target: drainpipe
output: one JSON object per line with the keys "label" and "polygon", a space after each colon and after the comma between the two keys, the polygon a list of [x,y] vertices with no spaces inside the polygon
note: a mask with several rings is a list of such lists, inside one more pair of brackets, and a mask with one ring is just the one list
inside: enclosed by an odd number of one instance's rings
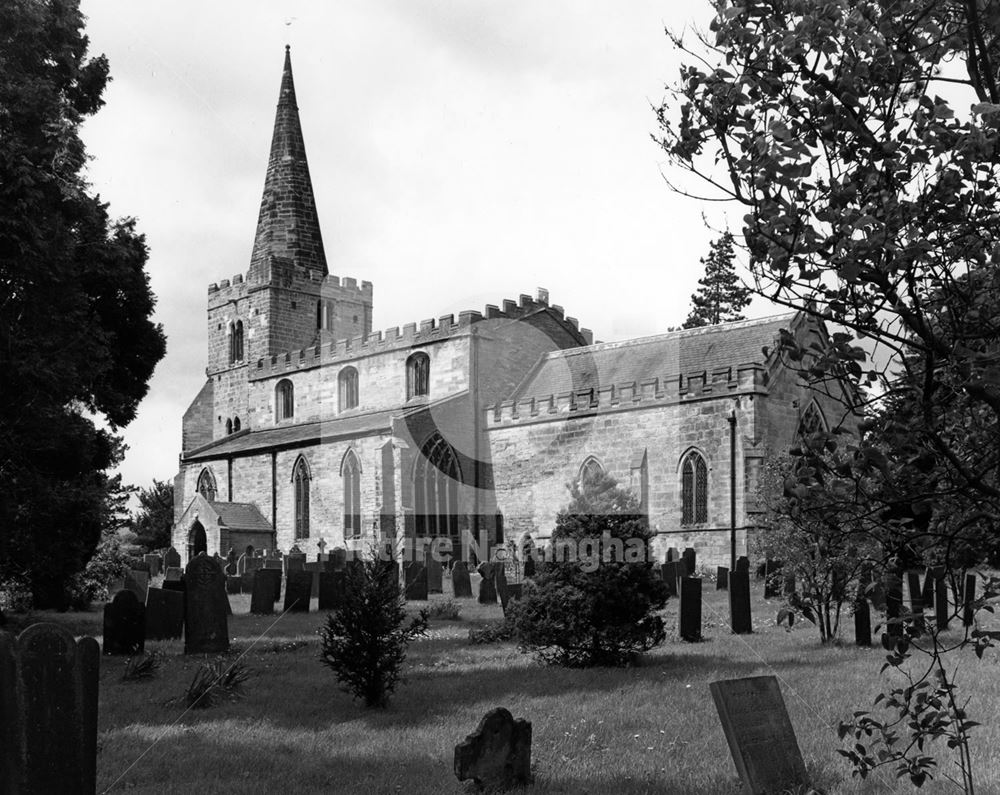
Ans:
{"label": "drainpipe", "polygon": [[731,561],[730,571],[735,571],[736,561],[736,528],[737,524],[736,509],[736,411],[733,407],[728,418],[730,429],[730,532]]}
{"label": "drainpipe", "polygon": [[277,548],[277,511],[276,498],[277,494],[276,477],[276,466],[277,452],[272,450],[271,457],[271,473],[272,477],[271,490],[272,516],[272,540],[271,544],[272,552]]}

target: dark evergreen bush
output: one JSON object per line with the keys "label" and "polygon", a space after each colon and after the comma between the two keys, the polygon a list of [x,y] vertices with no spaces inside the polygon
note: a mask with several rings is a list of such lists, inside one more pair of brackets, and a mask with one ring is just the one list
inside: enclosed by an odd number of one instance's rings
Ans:
{"label": "dark evergreen bush", "polygon": [[407,645],[416,637],[425,633],[428,623],[428,611],[424,609],[406,625],[405,601],[395,565],[373,553],[363,560],[362,566],[348,566],[345,581],[345,598],[342,605],[330,614],[321,631],[322,651],[320,660],[334,671],[344,690],[363,700],[368,707],[385,707],[401,676]]}
{"label": "dark evergreen bush", "polygon": [[648,523],[634,496],[602,472],[571,486],[571,504],[558,515],[552,538],[553,547],[566,543],[575,554],[568,554],[564,560],[550,559],[541,564],[533,580],[526,581],[523,599],[511,603],[509,616],[514,636],[523,649],[532,651],[544,662],[575,667],[602,665],[619,666],[627,664],[637,652],[647,651],[665,639],[664,621],[656,612],[664,607],[667,598],[666,587],[651,561]]}

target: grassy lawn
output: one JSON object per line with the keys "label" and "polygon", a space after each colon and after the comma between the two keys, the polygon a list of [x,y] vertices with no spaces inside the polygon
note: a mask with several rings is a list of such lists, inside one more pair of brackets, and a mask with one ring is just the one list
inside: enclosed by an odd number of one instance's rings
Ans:
{"label": "grassy lawn", "polygon": [[[673,793],[717,795],[741,790],[707,685],[712,680],[767,674],[777,675],[803,755],[816,785],[829,793],[911,792],[911,786],[886,770],[863,784],[851,779],[849,766],[837,755],[836,724],[857,709],[865,709],[887,680],[878,673],[885,656],[881,648],[821,647],[812,624],[796,625],[791,632],[773,625],[777,604],[764,602],[756,583],[755,634],[739,637],[727,632],[725,595],[706,589],[704,642],[692,645],[671,639],[630,670],[565,670],[540,667],[510,644],[470,646],[467,630],[500,617],[500,609],[463,599],[460,621],[434,621],[429,636],[411,645],[406,679],[387,710],[368,711],[339,689],[333,673],[318,662],[321,614],[257,617],[248,615],[249,597],[230,596],[235,614],[229,621],[234,652],[253,672],[242,700],[187,712],[181,699],[203,657],[184,657],[181,642],[150,642],[146,649],[165,652],[165,660],[153,680],[123,683],[124,658],[102,658],[99,727],[98,791],[164,793],[233,792],[457,793],[475,791],[470,782],[459,784],[452,771],[453,749],[491,707],[502,706],[533,723],[534,791],[545,793]],[[981,662],[963,652],[959,684],[973,719],[985,724],[972,733],[978,793],[1000,793],[1000,659],[989,651]],[[64,622],[76,633],[100,636],[100,611],[83,614],[38,615],[31,618]],[[921,792],[957,792],[956,787],[937,775]],[[945,746],[930,749],[946,772],[952,773],[953,760]],[[669,628],[675,626],[677,601],[672,599],[665,613]]]}

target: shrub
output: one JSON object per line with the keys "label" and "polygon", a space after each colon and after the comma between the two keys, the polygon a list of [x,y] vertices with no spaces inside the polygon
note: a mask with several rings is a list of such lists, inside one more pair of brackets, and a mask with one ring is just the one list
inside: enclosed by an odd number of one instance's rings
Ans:
{"label": "shrub", "polygon": [[571,542],[575,549],[588,550],[587,558],[543,561],[533,581],[526,581],[523,598],[510,604],[509,618],[514,635],[522,649],[534,652],[543,662],[573,667],[628,664],[637,652],[647,651],[665,639],[664,621],[654,612],[664,607],[667,598],[666,587],[650,563],[648,525],[634,496],[601,471],[571,485],[571,504],[558,515],[552,538],[554,544]]}
{"label": "shrub", "polygon": [[225,698],[234,699],[242,695],[242,686],[249,677],[249,670],[239,661],[229,664],[225,658],[221,658],[203,665],[197,670],[185,694],[186,706],[193,708],[208,708]]}
{"label": "shrub", "polygon": [[477,629],[470,629],[469,634],[470,643],[474,645],[483,645],[510,641],[513,637],[511,624],[507,619],[500,621],[491,623]]}
{"label": "shrub", "polygon": [[441,602],[437,602],[431,605],[428,609],[428,618],[434,620],[458,620],[460,617],[460,606],[454,601],[450,599]]}
{"label": "shrub", "polygon": [[135,682],[152,678],[155,674],[161,663],[160,655],[155,654],[145,653],[132,657],[128,660],[122,676],[122,680]]}
{"label": "shrub", "polygon": [[131,560],[124,550],[119,536],[113,531],[107,531],[83,571],[75,575],[68,588],[70,607],[75,610],[87,610],[93,601],[106,601],[109,597],[109,587],[112,581],[122,578],[131,566]]}
{"label": "shrub", "polygon": [[401,680],[401,669],[409,642],[426,631],[429,613],[425,608],[404,627],[407,618],[404,596],[399,584],[397,569],[390,561],[382,560],[374,551],[357,566],[348,567],[345,582],[345,598],[340,606],[330,614],[321,630],[321,661],[334,671],[344,690],[363,700],[367,707],[385,707],[396,686]]}

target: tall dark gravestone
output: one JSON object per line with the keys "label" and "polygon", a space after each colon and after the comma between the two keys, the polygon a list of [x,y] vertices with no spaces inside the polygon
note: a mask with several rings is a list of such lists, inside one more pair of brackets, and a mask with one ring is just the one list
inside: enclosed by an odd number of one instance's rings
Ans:
{"label": "tall dark gravestone", "polygon": [[225,577],[222,568],[216,560],[205,555],[198,555],[191,560],[185,570],[185,654],[215,654],[227,651],[229,647],[228,626],[227,616],[229,607],[225,589]]}
{"label": "tall dark gravestone", "polygon": [[283,579],[281,570],[273,568],[262,568],[254,572],[255,581],[260,580],[267,583],[270,589],[273,603],[277,602],[281,599],[282,583]]}
{"label": "tall dark gravestone", "polygon": [[497,594],[494,576],[493,565],[489,563],[483,563],[477,568],[482,578],[479,591],[478,602],[482,604],[495,604],[497,601]]}
{"label": "tall dark gravestone", "polygon": [[117,593],[111,603],[105,604],[103,619],[103,654],[108,655],[134,655],[142,652],[144,648],[145,630],[145,608],[131,590],[124,590]]}
{"label": "tall dark gravestone", "polygon": [[443,570],[441,562],[436,559],[434,555],[429,555],[426,561],[428,588],[429,593],[443,593]]}
{"label": "tall dark gravestone", "polygon": [[750,571],[750,564],[749,559],[745,556],[741,556],[737,558],[735,570],[738,572],[743,572],[749,575]]}
{"label": "tall dark gravestone", "polygon": [[179,553],[171,546],[164,554],[163,561],[163,565],[165,569],[173,567],[181,568],[181,558]]}
{"label": "tall dark gravestone", "polygon": [[915,617],[913,620],[915,633],[920,636],[925,630],[925,626],[923,616],[923,605],[922,590],[919,573],[915,571],[907,571],[907,585],[909,596],[911,611]]}
{"label": "tall dark gravestone", "polygon": [[287,574],[284,601],[284,612],[309,612],[312,589],[313,572],[302,570],[290,569]]}
{"label": "tall dark gravestone", "polygon": [[147,600],[145,608],[145,637],[149,640],[178,639],[182,637],[184,621],[184,592],[155,588],[150,588],[147,593]]}
{"label": "tall dark gravestone", "polygon": [[728,590],[729,568],[720,565],[717,569],[716,590]]}
{"label": "tall dark gravestone", "polygon": [[679,552],[676,548],[672,547],[667,549],[666,556],[666,562],[675,562],[679,561],[680,557]]}
{"label": "tall dark gravestone", "polygon": [[262,570],[248,573],[252,580],[252,585],[250,611],[251,615],[272,615],[274,611],[274,580]]}
{"label": "tall dark gravestone", "polygon": [[304,570],[306,559],[306,555],[303,553],[289,553],[285,558],[285,568],[286,574],[295,571],[300,571]]}
{"label": "tall dark gravestone", "polygon": [[124,580],[125,588],[133,592],[141,605],[145,603],[149,580],[149,572],[142,570],[133,569],[126,573]]}
{"label": "tall dark gravestone", "polygon": [[871,613],[867,598],[859,597],[854,604],[854,614],[855,642],[857,646],[864,647],[870,647],[872,643]]}
{"label": "tall dark gravestone", "polygon": [[886,631],[889,636],[898,637],[904,635],[904,629],[900,619],[903,603],[902,581],[899,575],[893,572],[886,575],[884,582],[886,597]]}
{"label": "tall dark gravestone", "polygon": [[975,601],[976,585],[976,575],[972,573],[967,573],[965,579],[963,593],[963,627],[971,627],[974,620],[974,610],[973,605]]}
{"label": "tall dark gravestone", "polygon": [[939,569],[934,571],[935,599],[935,610],[936,626],[939,631],[944,631],[948,629],[949,625],[949,604],[944,569]]}
{"label": "tall dark gravestone", "polygon": [[320,573],[319,580],[318,610],[335,610],[344,603],[346,594],[345,585],[345,571],[325,571]]}
{"label": "tall dark gravestone", "polygon": [[696,553],[695,549],[691,547],[686,547],[682,555],[683,570],[682,568],[681,576],[693,577],[696,572]]}
{"label": "tall dark gravestone", "polygon": [[330,554],[330,559],[334,570],[341,570],[345,568],[347,559],[347,550],[343,548],[335,548]]}
{"label": "tall dark gravestone", "polygon": [[681,639],[690,642],[696,642],[702,640],[701,626],[702,616],[702,579],[693,577],[683,577],[680,582],[679,633]]}
{"label": "tall dark gravestone", "polygon": [[30,795],[46,793],[65,795],[93,795],[96,791],[98,692],[100,649],[96,640],[85,636],[77,643],[69,630],[56,624],[38,623],[23,631],[16,639],[10,633],[0,633],[0,737],[0,792]]}
{"label": "tall dark gravestone", "polygon": [[453,594],[455,598],[472,598],[473,594],[470,577],[467,565],[462,561],[458,561],[454,566],[452,570],[452,576]]}
{"label": "tall dark gravestone", "polygon": [[741,571],[738,565],[737,571],[731,573],[729,579],[729,595],[730,617],[732,631],[736,634],[747,634],[752,633],[751,601],[749,563],[745,571]]}
{"label": "tall dark gravestone", "polygon": [[676,597],[678,593],[677,586],[677,572],[679,564],[676,561],[670,560],[661,565],[661,576],[666,586],[668,597]]}
{"label": "tall dark gravestone", "polygon": [[238,575],[226,575],[226,593],[232,595],[237,595],[242,593],[242,577]]}
{"label": "tall dark gravestone", "polygon": [[524,560],[523,569],[523,576],[525,579],[534,578],[536,571],[536,564],[533,554],[528,554]]}
{"label": "tall dark gravestone", "polygon": [[427,568],[424,563],[414,561],[408,564],[404,570],[405,582],[405,598],[408,600],[425,601],[428,599],[428,587]]}
{"label": "tall dark gravestone", "polygon": [[161,557],[156,554],[146,554],[143,559],[148,568],[149,577],[156,577],[160,574],[162,561]]}

